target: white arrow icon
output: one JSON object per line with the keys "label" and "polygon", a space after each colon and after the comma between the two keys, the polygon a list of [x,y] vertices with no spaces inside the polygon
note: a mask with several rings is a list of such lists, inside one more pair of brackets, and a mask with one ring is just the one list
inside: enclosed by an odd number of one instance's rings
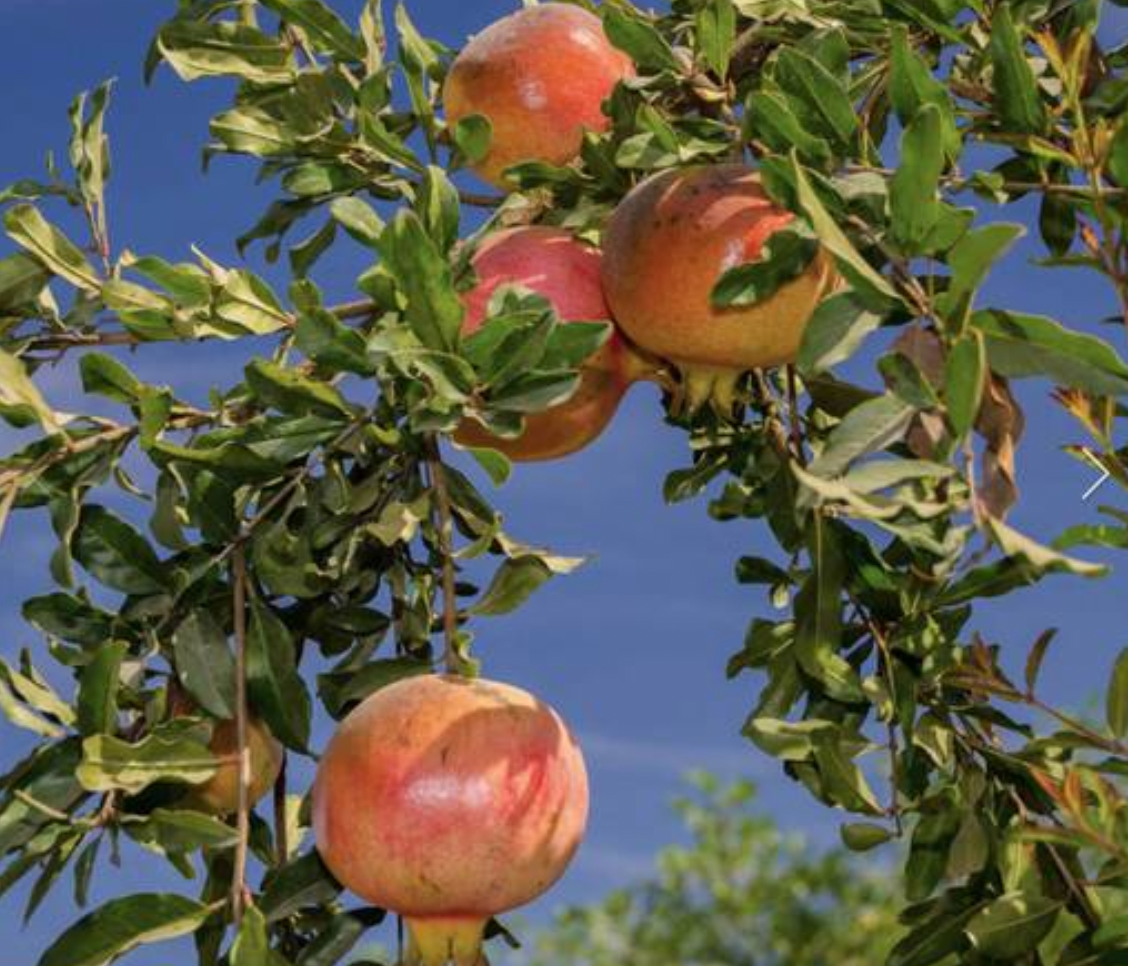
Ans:
{"label": "white arrow icon", "polygon": [[1110,471],[1088,450],[1086,449],[1081,451],[1088,461],[1101,473],[1100,478],[1094,483],[1089,488],[1083,495],[1083,500],[1088,500],[1110,477]]}

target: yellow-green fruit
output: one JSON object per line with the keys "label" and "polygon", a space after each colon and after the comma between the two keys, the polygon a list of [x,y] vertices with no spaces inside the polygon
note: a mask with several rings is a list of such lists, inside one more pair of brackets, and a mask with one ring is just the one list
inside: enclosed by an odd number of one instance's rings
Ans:
{"label": "yellow-green fruit", "polygon": [[[193,788],[186,797],[185,804],[199,810],[218,815],[227,815],[237,812],[239,803],[239,771],[237,730],[235,721],[224,721],[216,724],[209,747],[215,756],[223,760],[214,776],[206,782]],[[253,718],[248,722],[248,743],[251,765],[251,779],[249,787],[249,803],[252,807],[271,790],[281,770],[283,758],[283,747],[260,720]]]}

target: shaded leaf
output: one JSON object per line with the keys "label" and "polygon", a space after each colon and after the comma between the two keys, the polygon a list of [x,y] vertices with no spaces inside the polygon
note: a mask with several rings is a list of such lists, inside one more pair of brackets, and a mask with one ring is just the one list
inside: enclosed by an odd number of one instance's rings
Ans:
{"label": "shaded leaf", "polygon": [[105,966],[140,945],[166,940],[191,933],[210,915],[210,909],[195,900],[168,894],[138,894],[109,902],[80,920],[65,931],[42,956],[38,966]]}
{"label": "shaded leaf", "polygon": [[172,651],[178,679],[200,708],[221,721],[234,719],[236,712],[236,674],[235,659],[228,642],[227,634],[209,610],[195,608],[180,622],[172,636]]}

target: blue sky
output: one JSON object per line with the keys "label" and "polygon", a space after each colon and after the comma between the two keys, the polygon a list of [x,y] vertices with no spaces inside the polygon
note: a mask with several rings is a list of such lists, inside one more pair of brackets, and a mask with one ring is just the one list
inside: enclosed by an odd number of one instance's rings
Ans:
{"label": "blue sky", "polygon": [[[587,900],[647,871],[654,851],[680,834],[667,808],[684,772],[699,767],[758,779],[764,804],[786,825],[823,842],[835,838],[838,817],[815,805],[737,734],[757,686],[749,677],[728,684],[722,671],[751,617],[770,610],[761,593],[734,583],[732,565],[740,554],[772,551],[756,525],[712,523],[702,502],[667,508],[660,497],[663,476],[687,462],[684,438],[662,422],[657,391],[645,386],[632,393],[609,432],[589,450],[563,462],[521,468],[496,498],[515,536],[568,553],[591,553],[595,560],[575,576],[555,581],[517,615],[478,624],[478,648],[490,676],[513,681],[547,698],[570,720],[586,746],[593,780],[593,815],[586,845],[563,883],[529,912],[539,918],[561,902]],[[204,176],[198,159],[210,115],[226,104],[230,89],[220,82],[184,86],[163,69],[151,89],[141,82],[140,65],[151,33],[175,5],[160,0],[0,0],[0,35],[6,40],[0,73],[0,185],[41,172],[45,148],[65,152],[66,108],[74,92],[117,77],[110,122],[115,170],[109,198],[114,246],[185,259],[193,242],[222,263],[237,262],[232,239],[250,225],[271,198],[270,190],[255,186],[253,165],[220,158]],[[1043,675],[1053,699],[1077,705],[1104,688],[1111,660],[1127,642],[1118,573],[1101,584],[1058,578],[984,611],[977,624],[988,638],[1006,642],[1011,664],[1020,664],[1030,643],[1046,625],[1063,628]],[[1020,391],[1032,425],[1019,456],[1024,502],[1012,522],[1046,539],[1068,523],[1095,519],[1094,505],[1080,502],[1093,474],[1060,452],[1060,444],[1079,438],[1068,420],[1047,403],[1047,386],[1028,383]],[[1018,248],[988,289],[989,301],[1049,314],[1086,329],[1112,310],[1107,293],[1086,275],[1034,272],[1027,263],[1042,252],[1032,238]],[[18,515],[0,547],[0,654],[42,645],[17,616],[21,599],[50,589],[46,563],[52,540],[43,516]],[[195,398],[236,378],[244,357],[224,347],[156,346],[130,359],[140,374]],[[0,924],[8,924],[4,961],[28,965],[74,915],[65,883],[26,929],[16,930],[26,892],[19,888],[0,901]],[[411,0],[410,10],[423,32],[453,45],[514,7],[512,0]],[[104,870],[95,901],[140,888],[196,889],[162,873],[160,861],[129,849],[122,870]],[[329,261],[317,279],[333,297],[346,298],[362,262],[354,250]],[[45,376],[50,398],[61,408],[78,405],[73,361]],[[0,722],[0,767],[28,747],[23,734]],[[169,961],[160,952],[132,956],[127,963]],[[1017,206],[1006,219],[1028,221],[1031,211]],[[338,0],[336,7],[353,16],[360,3]],[[1105,335],[1124,348],[1124,333],[1107,328]],[[1122,36],[1125,13],[1108,26]],[[0,449],[13,438],[0,429]]]}

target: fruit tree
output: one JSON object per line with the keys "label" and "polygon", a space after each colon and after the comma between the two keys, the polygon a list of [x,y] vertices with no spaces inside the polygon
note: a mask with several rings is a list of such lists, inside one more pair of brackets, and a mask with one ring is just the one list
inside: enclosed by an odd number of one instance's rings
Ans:
{"label": "fruit tree", "polygon": [[[489,681],[489,645],[474,646],[476,621],[520,608],[541,584],[578,564],[510,537],[483,490],[520,476],[523,461],[566,459],[604,431],[633,382],[662,387],[654,416],[684,433],[687,465],[664,481],[671,502],[709,494],[709,514],[771,535],[776,552],[739,561],[738,579],[764,588],[776,619],[755,618],[727,673],[755,677],[758,696],[738,730],[831,813],[848,848],[904,858],[892,966],[963,963],[1080,966],[1128,962],[1128,877],[1128,652],[1111,667],[1097,723],[1049,703],[1039,674],[1055,636],[994,641],[982,628],[980,604],[1045,580],[1105,577],[1112,551],[1128,549],[1128,513],[1110,504],[1045,544],[1014,524],[1018,448],[1026,427],[1016,382],[1053,394],[1070,451],[1106,471],[1111,503],[1128,488],[1128,51],[1101,24],[1124,0],[676,0],[646,10],[628,0],[528,2],[454,50],[420,33],[405,2],[390,11],[374,0],[180,0],[153,40],[144,70],[226,82],[232,100],[212,118],[205,154],[249,157],[278,198],[239,241],[289,266],[285,291],[242,264],[222,264],[185,244],[181,262],[133,250],[109,228],[109,84],[74,100],[68,161],[0,191],[7,251],[0,259],[0,418],[23,435],[0,463],[0,532],[13,514],[40,514],[55,536],[50,589],[21,609],[42,644],[0,667],[0,710],[40,742],[0,778],[0,891],[33,874],[32,908],[69,872],[79,906],[125,837],[204,881],[193,893],[120,895],[83,910],[43,953],[39,966],[103,966],[145,943],[192,935],[202,966],[329,966],[390,913],[402,917],[402,964],[482,966],[491,940],[514,940],[497,917],[551,887],[580,843],[589,801],[582,752],[562,716],[514,684]],[[1010,206],[1035,209],[1042,257],[1028,275],[1047,287],[1054,272],[1084,273],[1094,295],[1072,325],[988,300],[983,287],[1024,231]],[[253,351],[241,379],[199,405],[138,376],[130,362],[156,344],[205,341]],[[348,244],[367,255],[348,302],[326,300],[316,278],[327,252]],[[92,411],[53,407],[46,367],[75,367]],[[111,508],[115,488],[149,501],[145,522]],[[313,788],[294,787],[286,762],[318,760]],[[340,723],[326,749],[310,739],[315,714]]]}

